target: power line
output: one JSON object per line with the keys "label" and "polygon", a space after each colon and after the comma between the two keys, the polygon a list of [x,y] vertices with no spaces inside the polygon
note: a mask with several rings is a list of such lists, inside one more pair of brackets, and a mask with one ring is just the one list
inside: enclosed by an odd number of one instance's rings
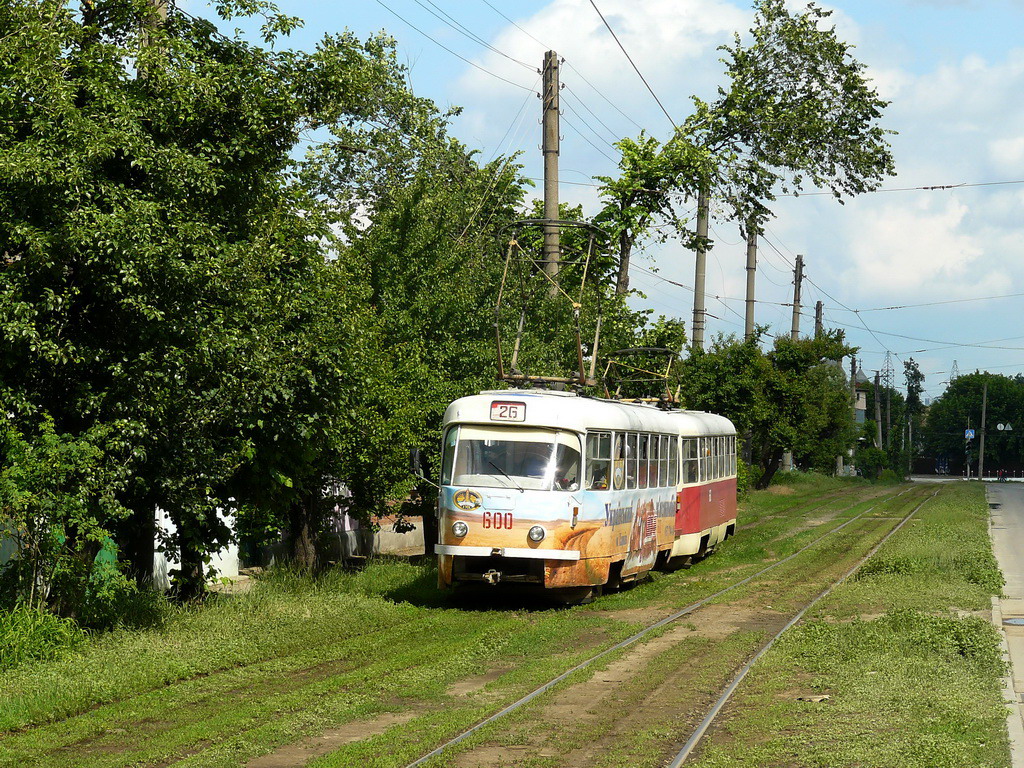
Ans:
{"label": "power line", "polygon": [[885,311],[907,309],[951,304],[1007,298],[1024,296],[1024,292],[1006,294],[950,300],[944,300],[929,302],[881,307],[851,310],[844,310],[859,313]]}
{"label": "power line", "polygon": [[[430,0],[414,0],[419,6],[451,28],[475,42],[482,45],[493,52],[505,58],[526,68],[532,72],[536,72],[537,68],[498,49],[479,36],[474,33]],[[424,1],[436,11],[424,5]]]}
{"label": "power line", "polygon": [[563,116],[562,117],[562,123],[569,126],[579,136],[612,163],[616,162],[614,158],[613,158],[572,123]]}
{"label": "power line", "polygon": [[487,69],[459,54],[446,46],[399,14],[381,0],[374,0],[382,7],[404,23],[434,43],[441,48],[457,58],[479,70],[497,79],[521,89],[533,92],[532,89],[510,80]]}
{"label": "power line", "polygon": [[[897,188],[882,188],[871,190],[867,190],[862,194],[916,191],[945,191],[963,188],[974,187],[1009,185],[1024,184],[1024,180],[1009,180],[1005,181],[978,182],[970,183],[942,184]],[[833,192],[819,191],[817,192],[795,193],[786,193],[778,195],[781,197],[833,196]]]}
{"label": "power line", "polygon": [[678,133],[680,129],[663,104],[653,89],[628,53],[616,34],[603,15],[594,0],[589,0],[592,6],[633,68],[649,91],[665,115]]}
{"label": "power line", "polygon": [[[565,64],[587,85],[623,117],[640,130],[644,130],[642,126],[632,117],[611,100],[580,71],[572,64],[571,60],[565,59]],[[484,4],[506,21],[511,24],[522,33],[547,50],[551,48],[498,9],[488,0],[481,0]]]}
{"label": "power line", "polygon": [[621,138],[592,110],[587,105],[580,96],[573,91],[571,87],[565,84],[564,89],[575,97],[583,108],[606,130],[608,135],[612,137],[612,143],[613,143]]}

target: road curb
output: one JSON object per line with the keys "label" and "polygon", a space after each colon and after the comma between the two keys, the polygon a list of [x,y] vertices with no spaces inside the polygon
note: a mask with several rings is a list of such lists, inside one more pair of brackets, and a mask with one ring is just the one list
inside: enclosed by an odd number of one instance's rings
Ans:
{"label": "road curb", "polygon": [[1019,695],[1014,688],[1012,670],[1012,662],[1002,620],[1001,601],[999,597],[992,596],[992,622],[999,633],[1002,657],[1007,666],[1008,674],[1002,677],[1003,694],[1007,705],[1007,724],[1012,768],[1024,768],[1024,716]]}
{"label": "road curb", "polygon": [[[1011,762],[1011,768],[1024,768],[1024,714],[1022,710],[1020,694],[1014,689],[1013,674],[1013,665],[1003,621],[1000,596],[991,596],[991,620],[999,634],[1002,658],[1006,664],[1007,674],[1002,677],[1003,692],[1007,707],[1007,725]],[[990,543],[994,544],[991,510],[988,516],[988,528]],[[986,503],[988,500],[988,488],[986,488]]]}

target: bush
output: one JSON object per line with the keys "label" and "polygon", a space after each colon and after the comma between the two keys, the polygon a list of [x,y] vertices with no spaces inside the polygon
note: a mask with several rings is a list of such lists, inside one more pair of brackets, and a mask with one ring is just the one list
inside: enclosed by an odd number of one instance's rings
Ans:
{"label": "bush", "polygon": [[891,469],[884,469],[878,477],[878,482],[885,484],[897,484],[902,482],[903,478]]}
{"label": "bush", "polygon": [[755,465],[749,465],[737,455],[737,495],[741,497],[746,495],[755,485],[761,474],[760,468]]}
{"label": "bush", "polygon": [[857,468],[862,476],[869,479],[877,479],[888,462],[885,452],[872,446],[862,448],[857,451],[855,459]]}
{"label": "bush", "polygon": [[19,604],[11,611],[0,611],[0,670],[7,669],[28,661],[54,659],[69,653],[84,641],[86,634],[74,620],[58,617],[45,611]]}

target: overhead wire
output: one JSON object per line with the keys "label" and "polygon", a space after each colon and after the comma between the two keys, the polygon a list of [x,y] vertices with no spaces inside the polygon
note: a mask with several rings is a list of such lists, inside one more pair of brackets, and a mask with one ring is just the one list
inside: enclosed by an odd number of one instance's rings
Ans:
{"label": "overhead wire", "polygon": [[[575,67],[570,59],[563,59],[564,63],[587,85],[623,117],[640,130],[644,130],[642,126],[632,117],[611,100],[580,71]],[[551,48],[497,8],[488,0],[480,0],[493,11],[543,48],[547,49]]]}
{"label": "overhead wire", "polygon": [[[509,60],[526,68],[532,72],[536,72],[537,68],[498,49],[470,30],[460,22],[435,4],[432,0],[413,0],[417,4],[454,30],[491,51]],[[424,2],[437,11],[427,7]]]}
{"label": "overhead wire", "polygon": [[[1008,180],[1002,181],[928,185],[897,188],[881,188],[870,190],[866,190],[861,194],[919,191],[945,191],[973,187],[998,186],[1024,184],[1024,180]],[[834,196],[832,192],[826,191],[816,191],[814,192],[784,193],[777,196],[784,197]]]}
{"label": "overhead wire", "polygon": [[678,125],[672,117],[630,55],[596,4],[595,0],[588,0],[600,18],[606,28],[612,36],[616,43],[661,109],[677,133],[680,130]]}
{"label": "overhead wire", "polygon": [[465,57],[446,46],[429,34],[410,22],[381,0],[374,0],[381,6],[401,21],[452,55],[482,72],[506,83],[521,89],[533,92],[532,89],[510,80],[487,69]]}

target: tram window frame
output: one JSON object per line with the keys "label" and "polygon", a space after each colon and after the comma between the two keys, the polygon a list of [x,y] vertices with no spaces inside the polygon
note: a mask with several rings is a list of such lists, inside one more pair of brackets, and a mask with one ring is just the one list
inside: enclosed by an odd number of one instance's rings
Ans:
{"label": "tram window frame", "polygon": [[729,437],[730,447],[730,475],[736,475],[737,471],[737,461],[736,436],[734,435]]}
{"label": "tram window frame", "polygon": [[646,433],[638,433],[637,438],[637,487],[644,490],[650,486],[650,454],[649,449],[651,436]]}
{"label": "tram window frame", "polygon": [[442,463],[440,480],[442,485],[451,485],[455,461],[455,451],[458,434],[458,426],[451,426],[445,433],[442,445]]}
{"label": "tram window frame", "polygon": [[634,490],[638,488],[638,441],[639,435],[635,432],[626,432],[625,451],[625,488],[629,490]]}
{"label": "tram window frame", "polygon": [[724,437],[715,437],[716,451],[716,479],[719,479],[725,476],[725,462]]}
{"label": "tram window frame", "polygon": [[666,438],[668,442],[667,466],[669,486],[674,487],[679,486],[679,438],[674,435]]}
{"label": "tram window frame", "polygon": [[613,458],[612,473],[613,481],[612,486],[614,490],[623,490],[626,486],[626,433],[622,432],[615,432],[613,435]]}
{"label": "tram window frame", "polygon": [[659,481],[659,487],[669,487],[673,485],[672,479],[670,474],[668,457],[670,449],[670,438],[666,435],[657,435],[659,447],[658,451]]}
{"label": "tram window frame", "polygon": [[699,451],[698,438],[691,437],[689,438],[684,438],[684,446],[682,463],[683,465],[683,482],[686,484],[694,484],[699,482]]}
{"label": "tram window frame", "polygon": [[[588,431],[586,437],[585,453],[586,469],[586,490],[605,491],[612,489],[612,465],[613,433],[609,431]],[[603,470],[603,478],[598,477],[598,470]],[[600,482],[604,483],[604,487],[597,487]]]}

